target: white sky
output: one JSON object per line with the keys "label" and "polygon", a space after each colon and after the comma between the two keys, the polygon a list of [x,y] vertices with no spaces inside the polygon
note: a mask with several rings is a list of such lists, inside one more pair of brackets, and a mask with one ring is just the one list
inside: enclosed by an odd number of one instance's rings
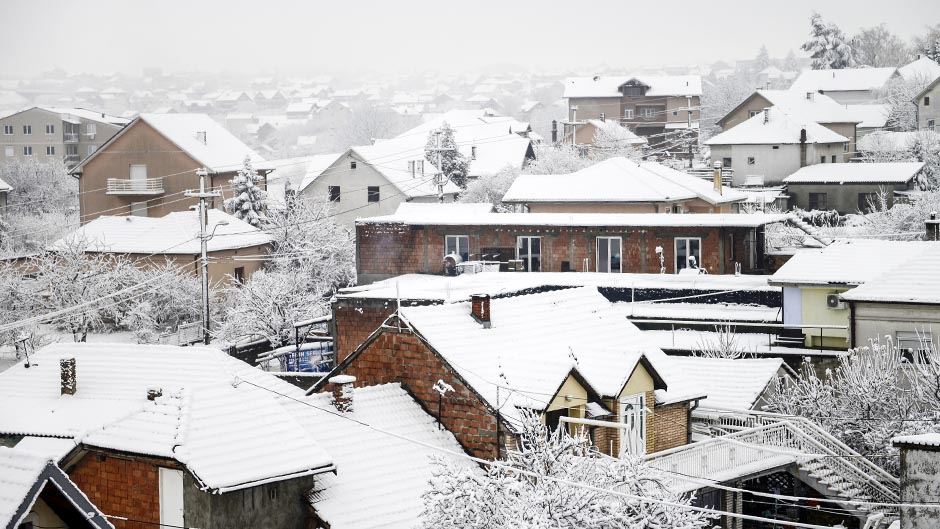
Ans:
{"label": "white sky", "polygon": [[772,56],[782,57],[807,39],[809,14],[815,9],[849,34],[862,27],[886,23],[891,30],[905,38],[922,32],[925,25],[940,22],[940,0],[784,0],[769,11],[767,0],[565,0],[473,0],[464,2],[421,0],[184,0],[3,0],[0,9],[0,33],[5,44],[0,60],[0,76],[30,75],[58,66],[70,71],[139,73],[141,67],[158,66],[167,71],[194,70],[284,74],[342,70],[388,72],[410,72],[438,69],[451,72],[474,71],[493,65],[518,65],[523,68],[565,69],[606,64],[617,67],[705,63],[754,57],[761,44],[766,44]]}

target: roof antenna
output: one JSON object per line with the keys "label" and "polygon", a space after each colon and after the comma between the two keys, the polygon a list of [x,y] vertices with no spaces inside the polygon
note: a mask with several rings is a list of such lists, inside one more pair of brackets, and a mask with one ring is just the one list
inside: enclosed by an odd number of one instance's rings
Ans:
{"label": "roof antenna", "polygon": [[19,358],[21,354],[26,357],[24,367],[29,368],[33,366],[38,366],[38,364],[31,364],[29,358],[29,353],[32,346],[31,339],[32,337],[30,333],[24,332],[17,337],[14,342],[14,345],[16,353],[16,357]]}

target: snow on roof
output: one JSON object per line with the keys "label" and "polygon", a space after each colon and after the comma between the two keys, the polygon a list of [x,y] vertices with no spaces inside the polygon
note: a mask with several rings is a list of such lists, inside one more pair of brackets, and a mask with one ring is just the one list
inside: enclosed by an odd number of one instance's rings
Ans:
{"label": "snow on roof", "polygon": [[940,141],[940,133],[927,130],[921,131],[898,132],[892,131],[875,131],[865,135],[859,139],[857,145],[858,150],[862,152],[887,153],[896,153],[910,151],[918,142],[929,143]]}
{"label": "snow on roof", "polygon": [[18,449],[23,449],[42,456],[49,460],[59,462],[76,447],[76,443],[75,439],[51,437],[26,436],[14,445]]}
{"label": "snow on roof", "polygon": [[857,104],[855,105],[845,105],[845,109],[852,117],[854,121],[858,121],[857,128],[881,128],[886,126],[890,111],[890,105],[884,104]]}
{"label": "snow on roof", "polygon": [[299,102],[294,102],[289,104],[286,109],[286,113],[312,113],[315,104],[311,101],[301,101]]}
{"label": "snow on roof", "polygon": [[932,60],[928,57],[922,55],[917,59],[905,65],[898,68],[899,74],[906,80],[911,80],[915,81],[920,80],[930,82],[940,77],[940,64]]}
{"label": "snow on roof", "polygon": [[306,166],[306,171],[302,180],[297,190],[298,193],[303,191],[307,187],[327,169],[337,161],[341,157],[343,153],[337,153],[321,154],[310,157],[310,160]]}
{"label": "snow on roof", "polygon": [[[266,480],[276,480],[333,470],[329,456],[268,392],[238,380],[267,385],[273,377],[213,348],[126,344],[69,344],[48,345],[31,357],[32,367],[24,370],[19,364],[0,374],[0,398],[5,404],[0,410],[0,433],[71,437],[85,445],[179,460],[204,486],[222,492],[248,487]],[[77,392],[73,395],[60,395],[60,360],[74,357],[76,365]],[[163,395],[150,402],[146,395],[151,388],[159,388]]]}
{"label": "snow on roof", "polygon": [[458,207],[454,204],[402,203],[394,214],[356,220],[362,224],[369,223],[373,224],[390,223],[414,225],[465,225],[470,226],[483,225],[502,226],[506,225],[527,226],[626,226],[649,227],[756,227],[787,220],[790,216],[786,214],[726,214],[708,213],[686,214],[654,213],[485,213],[484,210],[492,211],[492,204],[462,204]]}
{"label": "snow on roof", "polygon": [[[246,156],[250,157],[255,169],[265,168],[264,159],[225,128],[205,114],[193,113],[154,114],[144,113],[138,118],[149,125],[178,146],[195,160],[213,172],[228,172],[241,168]],[[205,132],[205,142],[197,138],[197,133]]]}
{"label": "snow on roof", "polygon": [[843,123],[860,121],[843,106],[828,96],[814,92],[809,98],[804,94],[791,90],[757,90],[757,93],[766,99],[774,106],[797,119],[812,121],[819,123]]}
{"label": "snow on roof", "polygon": [[792,184],[822,183],[833,184],[870,183],[888,183],[899,184],[908,182],[915,178],[924,166],[924,162],[893,162],[889,163],[851,163],[815,164],[801,168],[784,179],[783,183]]}
{"label": "snow on roof", "polygon": [[[376,432],[344,418],[324,412],[315,412],[305,424],[316,441],[330,453],[337,467],[337,473],[318,476],[315,490],[309,498],[318,515],[334,529],[372,529],[380,522],[381,527],[389,529],[411,529],[417,525],[423,506],[421,496],[432,476],[431,456],[466,465],[472,464],[466,459],[447,455],[440,451]],[[354,389],[354,410],[344,416],[449,451],[463,453],[463,449],[449,431],[440,429],[434,419],[398,384],[387,384]],[[304,397],[300,398],[322,409],[332,409],[329,393]]]}
{"label": "snow on roof", "polygon": [[12,190],[12,186],[11,186],[6,182],[4,180],[0,179],[0,192],[8,192]]}
{"label": "snow on roof", "polygon": [[772,107],[766,110],[768,120],[765,124],[765,113],[761,112],[726,131],[714,136],[705,142],[708,145],[729,145],[752,144],[756,145],[771,144],[800,144],[801,130],[806,129],[807,143],[838,143],[849,142],[848,138],[840,135],[804,116],[794,116],[787,113],[783,108]]}
{"label": "snow on roof", "polygon": [[66,116],[72,116],[81,118],[86,120],[121,126],[128,124],[130,120],[120,117],[110,115],[92,110],[82,108],[60,107],[48,107],[44,106],[39,108],[54,113],[62,115],[64,120]]}
{"label": "snow on roof", "polygon": [[769,284],[774,285],[861,285],[915,258],[937,243],[918,241],[898,241],[863,239],[854,239],[835,242],[823,249],[798,252],[770,277]]}
{"label": "snow on roof", "polygon": [[490,300],[491,328],[485,328],[471,316],[469,302],[419,307],[402,307],[399,312],[404,322],[411,326],[494,408],[501,408],[510,422],[518,421],[520,408],[544,410],[573,369],[580,373],[591,387],[603,396],[618,396],[637,363],[644,357],[666,384],[670,397],[701,395],[699,390],[683,383],[673,371],[669,359],[661,350],[646,343],[640,330],[626,319],[623,309],[609,302],[594,287],[571,289]]}
{"label": "snow on roof", "polygon": [[[423,274],[408,274],[364,285],[342,289],[337,297],[395,300],[438,300],[448,302],[467,300],[472,294],[482,293],[494,296],[547,287],[575,287],[586,286],[627,289],[695,290],[699,291],[718,290],[778,291],[777,287],[771,287],[766,283],[769,276],[755,275],[719,275],[640,274],[634,273],[613,274],[590,272],[577,273],[543,272],[537,274],[497,273],[463,274],[455,277]],[[648,304],[646,311],[651,307],[660,305]]]}
{"label": "snow on roof", "polygon": [[669,95],[678,96],[700,96],[702,92],[701,76],[697,75],[680,75],[664,76],[641,75],[637,76],[601,76],[569,78],[565,80],[564,98],[617,97],[621,97],[620,86],[631,80],[636,80],[650,87],[645,96],[665,96]]}
{"label": "snow on roof", "polygon": [[760,322],[782,323],[782,314],[780,308],[761,305],[752,305],[721,303],[669,302],[671,303],[627,303],[628,309],[628,316],[632,319],[643,319],[648,318],[663,319],[714,321]]}
{"label": "snow on roof", "polygon": [[0,446],[0,527],[20,527],[21,520],[14,520],[20,510],[21,505],[27,498],[48,463],[47,459],[39,455],[24,450]]}
{"label": "snow on roof", "polygon": [[[373,145],[351,147],[348,152],[355,155],[387,179],[403,196],[411,198],[417,197],[436,196],[439,191],[434,181],[434,176],[437,170],[433,164],[425,159],[424,141],[416,142],[409,138],[402,140],[394,139],[377,142]],[[444,194],[454,194],[462,191],[454,182],[448,181],[443,190]],[[349,167],[340,167],[340,171],[346,171]],[[415,169],[412,173],[411,163],[415,164]],[[424,174],[420,171],[423,160]]]}
{"label": "snow on roof", "polygon": [[693,381],[705,390],[709,397],[700,406],[728,409],[743,410],[752,410],[759,398],[776,377],[784,362],[779,358],[739,359],[725,359],[673,356],[669,358],[677,369],[681,370],[685,378]]}
{"label": "snow on roof", "polygon": [[[161,217],[115,216],[101,216],[75,230],[52,244],[51,249],[61,248],[73,242],[84,242],[87,246],[86,251],[128,254],[177,254],[192,255],[200,253],[198,212],[194,211],[173,212]],[[215,235],[207,243],[208,251],[213,252],[268,244],[272,240],[271,236],[255,227],[224,212],[213,208],[208,210],[208,226],[215,229]]]}
{"label": "snow on roof", "polygon": [[863,91],[881,89],[896,73],[898,68],[890,67],[881,68],[829,69],[819,70],[805,70],[794,81],[789,89],[798,93],[819,92]]}
{"label": "snow on roof", "polygon": [[569,174],[541,175],[520,175],[513,183],[503,198],[503,202],[514,203],[558,202],[588,202],[592,203],[609,202],[667,202],[699,198],[711,204],[717,204],[746,200],[746,195],[725,186],[723,194],[716,193],[711,182],[675,170],[654,162],[644,162],[638,163],[623,157],[614,157]]}
{"label": "snow on roof", "polygon": [[892,438],[892,444],[897,445],[903,445],[927,447],[935,448],[940,447],[940,432],[934,432],[928,433],[914,435],[900,436]]}
{"label": "snow on roof", "polygon": [[845,300],[860,301],[902,303],[940,304],[940,277],[937,277],[936,270],[937,263],[940,258],[940,245],[934,243],[923,252],[908,261],[886,269],[884,273],[841,295]]}

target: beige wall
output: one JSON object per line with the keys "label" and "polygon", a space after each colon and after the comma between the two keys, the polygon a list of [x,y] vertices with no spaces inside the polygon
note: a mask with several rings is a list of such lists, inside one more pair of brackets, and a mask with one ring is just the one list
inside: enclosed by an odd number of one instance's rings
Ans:
{"label": "beige wall", "polygon": [[[38,161],[65,160],[67,150],[64,133],[65,125],[61,118],[60,114],[51,112],[38,108],[34,108],[0,119],[0,164],[15,160],[33,159]],[[72,165],[89,155],[89,148],[96,149],[102,145],[123,127],[79,118],[77,141],[67,143],[75,146],[76,156],[67,161],[67,165]],[[23,146],[33,146],[33,156],[23,156]],[[13,125],[13,135],[2,134],[4,125]],[[28,135],[23,134],[23,125],[32,125],[32,134]],[[88,123],[94,124],[95,132],[93,136],[88,134]],[[46,155],[46,146],[52,146],[55,150],[54,155]],[[53,134],[46,134],[46,125],[54,125]],[[7,157],[6,147],[13,147],[13,157]]]}
{"label": "beige wall", "polygon": [[[611,97],[607,98],[571,98],[568,100],[569,108],[568,118],[571,120],[577,119],[579,122],[587,119],[596,119],[600,118],[601,113],[605,113],[605,118],[616,119],[622,117],[621,102],[621,97]],[[578,107],[577,113],[570,109],[575,106]]]}
{"label": "beige wall", "polygon": [[853,346],[866,346],[870,339],[883,341],[886,335],[896,339],[898,331],[903,331],[919,333],[925,337],[932,337],[934,345],[938,343],[937,337],[940,332],[940,306],[934,305],[874,303],[866,302],[855,302],[854,308],[855,328],[855,342]]}
{"label": "beige wall", "polygon": [[[776,150],[772,144],[760,145],[711,145],[711,161],[719,161],[727,157],[732,158],[733,185],[743,185],[747,176],[763,175],[765,185],[774,185],[782,183],[783,179],[800,169],[800,144],[778,144]],[[831,155],[836,155],[838,160],[845,161],[847,155],[841,142],[831,144],[806,144],[806,165],[820,164],[820,156],[826,156],[826,163],[830,163]],[[755,162],[752,166],[748,162],[748,157],[753,157]]]}
{"label": "beige wall", "polygon": [[773,106],[766,98],[758,94],[753,94],[742,103],[740,107],[727,115],[722,123],[722,130],[726,131],[743,122],[750,118],[752,112],[760,112],[765,108]]}
{"label": "beige wall", "polygon": [[[923,130],[928,130],[928,121],[934,121],[934,126],[933,130],[940,131],[940,83],[935,83],[933,88],[916,101],[918,117],[918,129]],[[925,105],[925,97],[930,99],[930,105]]]}
{"label": "beige wall", "polygon": [[[266,245],[261,245],[237,249],[209,252],[209,282],[215,288],[221,288],[231,284],[230,276],[234,276],[235,268],[243,266],[245,279],[249,280],[252,274],[264,266],[263,260],[235,260],[239,257],[266,255],[270,252]],[[199,275],[199,255],[178,254],[154,255],[128,254],[129,258],[136,261],[139,266],[145,268],[164,265],[168,262],[179,267],[195,276]]]}

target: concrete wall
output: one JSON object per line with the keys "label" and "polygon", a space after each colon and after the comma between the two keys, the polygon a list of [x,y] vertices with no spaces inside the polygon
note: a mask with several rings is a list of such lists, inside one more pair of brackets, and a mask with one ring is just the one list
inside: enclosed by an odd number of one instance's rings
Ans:
{"label": "concrete wall", "polygon": [[[924,96],[917,99],[916,103],[917,107],[918,127],[919,130],[928,130],[928,121],[934,121],[934,126],[933,130],[940,131],[940,83],[936,83],[931,90],[927,92]],[[925,104],[925,98],[929,98],[929,105]]]}
{"label": "concrete wall", "polygon": [[[915,447],[909,447],[901,449],[900,499],[902,503],[926,503],[935,504],[940,502],[940,452],[935,449],[919,449]],[[901,509],[901,529],[934,529],[940,526],[940,509],[934,508],[925,508],[907,507]]]}
{"label": "concrete wall", "polygon": [[723,131],[726,131],[748,119],[752,116],[752,112],[760,112],[765,108],[774,106],[767,99],[760,95],[755,93],[750,96],[742,103],[740,107],[722,118],[721,126]]}
{"label": "concrete wall", "polygon": [[[846,288],[824,288],[800,287],[802,308],[802,322],[806,324],[829,325],[840,325],[848,327],[850,315],[848,309],[831,309],[827,307],[826,301],[829,294],[838,294],[846,291]],[[806,347],[821,346],[839,348],[844,348],[848,346],[848,330],[836,329],[823,329],[820,343],[820,329],[805,328],[804,332],[806,336]]]}
{"label": "concrete wall", "polygon": [[[568,119],[580,121],[600,118],[600,114],[604,113],[606,119],[620,119],[621,123],[634,130],[638,128],[649,127],[657,127],[662,128],[665,123],[688,123],[687,110],[689,100],[684,96],[640,96],[636,97],[624,96],[597,98],[568,98],[569,110]],[[655,107],[657,112],[653,117],[649,118],[640,117],[639,107]],[[634,117],[628,120],[624,120],[624,112],[627,108],[634,110]],[[700,100],[699,96],[692,96],[691,100],[692,108],[699,108]],[[693,123],[698,122],[700,118],[700,111],[694,110],[692,114]],[[570,109],[574,106],[579,107],[576,113]]]}
{"label": "concrete wall", "polygon": [[[65,125],[58,113],[49,112],[39,108],[32,108],[0,119],[0,164],[16,160],[34,159],[41,162],[55,160],[66,161],[67,149],[64,135]],[[123,127],[79,118],[77,141],[67,143],[75,146],[76,155],[69,159],[67,165],[73,165],[88,155],[107,141]],[[23,155],[23,146],[33,146],[33,153],[31,157]],[[13,125],[13,135],[2,134],[4,125]],[[23,132],[23,125],[32,125],[32,134],[26,136]],[[56,152],[51,156],[46,155],[46,146],[53,146]],[[7,157],[5,151],[7,146],[13,146],[13,157]],[[89,123],[94,124],[95,132],[93,136],[87,133]],[[53,134],[46,134],[46,125],[54,125]]]}
{"label": "concrete wall", "polygon": [[[883,340],[886,335],[896,338],[899,331],[915,332],[925,336],[937,337],[937,333],[940,332],[940,306],[932,305],[855,302],[854,307],[855,331],[855,346],[867,345],[870,339]],[[938,343],[935,338],[934,343]]]}
{"label": "concrete wall", "polygon": [[[582,121],[589,119],[599,119],[602,112],[605,114],[605,119],[618,119],[623,117],[621,103],[621,98],[619,97],[595,98],[569,98],[568,102],[569,108],[568,115],[568,119]],[[570,109],[575,106],[579,107],[576,112]]]}
{"label": "concrete wall", "polygon": [[186,473],[184,480],[184,519],[186,527],[197,527],[201,529],[219,529],[260,527],[282,529],[306,529],[310,502],[306,500],[305,494],[314,488],[314,477],[310,476],[276,482],[222,494],[208,494],[200,490],[198,485],[190,474]]}
{"label": "concrete wall", "polygon": [[[722,161],[729,156],[732,160],[733,178],[733,185],[743,185],[747,176],[763,175],[765,185],[774,185],[781,184],[783,179],[800,169],[800,144],[763,144],[761,145],[711,145],[711,161]],[[847,161],[846,154],[842,142],[831,144],[806,144],[806,165],[819,164],[824,155],[827,163],[831,163],[831,157],[835,154],[837,161]],[[747,163],[750,157],[754,158],[754,164]]]}
{"label": "concrete wall", "polygon": [[905,185],[877,184],[787,184],[787,192],[790,196],[790,207],[795,206],[805,210],[810,210],[809,193],[827,193],[827,209],[837,211],[842,214],[855,213],[859,212],[858,204],[859,194],[866,193],[879,194],[881,190],[885,190],[888,200],[888,206],[894,206],[894,196],[893,191],[907,189],[911,186]]}

